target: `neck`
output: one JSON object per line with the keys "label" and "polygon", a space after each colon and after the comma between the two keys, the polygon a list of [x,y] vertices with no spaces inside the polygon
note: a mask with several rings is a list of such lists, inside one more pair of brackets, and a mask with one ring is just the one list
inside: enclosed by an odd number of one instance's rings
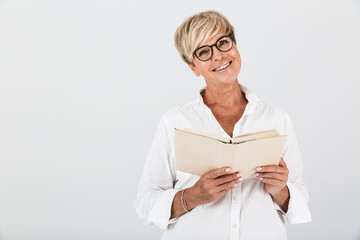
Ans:
{"label": "neck", "polygon": [[239,85],[237,81],[236,81],[230,85],[226,86],[222,88],[216,88],[209,86],[206,88],[204,96],[204,102],[208,107],[215,106],[230,107],[243,105],[247,103],[247,100],[241,90]]}

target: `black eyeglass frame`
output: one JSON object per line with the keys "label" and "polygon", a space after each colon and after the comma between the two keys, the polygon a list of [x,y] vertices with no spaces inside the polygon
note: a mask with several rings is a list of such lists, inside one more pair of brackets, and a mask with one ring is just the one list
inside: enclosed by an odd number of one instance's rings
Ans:
{"label": "black eyeglass frame", "polygon": [[[194,55],[195,55],[198,60],[202,61],[206,61],[210,59],[213,55],[213,49],[214,45],[220,52],[227,52],[231,50],[233,46],[234,41],[233,36],[233,34],[228,34],[230,35],[223,36],[218,39],[213,45],[205,45],[201,46],[194,51],[193,54]],[[202,48],[204,47],[210,47],[211,51],[211,53],[210,57],[204,60],[201,59],[197,56],[196,51],[197,51]],[[231,46],[228,50],[224,51],[221,50],[217,45],[217,43],[222,39],[226,37],[229,37],[231,40]]]}

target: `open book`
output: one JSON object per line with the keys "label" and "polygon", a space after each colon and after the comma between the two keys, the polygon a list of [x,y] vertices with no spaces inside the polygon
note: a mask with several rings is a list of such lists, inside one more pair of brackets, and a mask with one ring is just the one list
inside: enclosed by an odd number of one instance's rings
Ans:
{"label": "open book", "polygon": [[286,135],[280,136],[276,130],[272,130],[250,133],[238,136],[230,139],[209,134],[203,133],[188,129],[181,130],[175,128],[175,161],[177,170],[201,176],[208,171],[218,168],[227,166],[231,168],[232,172],[240,171],[243,179],[255,177],[256,167],[268,165],[278,165],[280,160],[287,136]]}

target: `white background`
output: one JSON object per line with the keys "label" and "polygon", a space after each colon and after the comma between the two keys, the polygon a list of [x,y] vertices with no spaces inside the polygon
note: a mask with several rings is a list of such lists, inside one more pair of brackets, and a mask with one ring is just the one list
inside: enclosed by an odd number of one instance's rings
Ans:
{"label": "white background", "polygon": [[360,239],[360,196],[359,179],[360,157],[360,96],[360,0],[296,0],[176,1],[65,0],[59,1],[35,0],[2,0],[0,4],[0,240],[160,239],[161,232],[157,227],[141,225],[132,206],[145,158],[161,115],[174,106],[192,101],[205,82],[200,78],[196,78],[180,58],[173,45],[173,35],[177,27],[186,17],[203,10],[213,9],[221,11],[235,27],[238,47],[244,63],[238,80],[257,94],[261,99],[280,106],[289,112],[296,128],[305,167],[304,178],[308,185],[313,223],[289,226],[289,239]]}

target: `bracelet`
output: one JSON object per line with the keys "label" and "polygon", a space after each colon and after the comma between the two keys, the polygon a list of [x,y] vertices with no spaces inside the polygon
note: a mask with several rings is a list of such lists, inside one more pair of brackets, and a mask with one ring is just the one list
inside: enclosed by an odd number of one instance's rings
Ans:
{"label": "bracelet", "polygon": [[187,211],[187,208],[185,200],[185,190],[187,189],[183,189],[181,195],[181,202],[184,210],[187,214],[189,211],[188,209]]}

